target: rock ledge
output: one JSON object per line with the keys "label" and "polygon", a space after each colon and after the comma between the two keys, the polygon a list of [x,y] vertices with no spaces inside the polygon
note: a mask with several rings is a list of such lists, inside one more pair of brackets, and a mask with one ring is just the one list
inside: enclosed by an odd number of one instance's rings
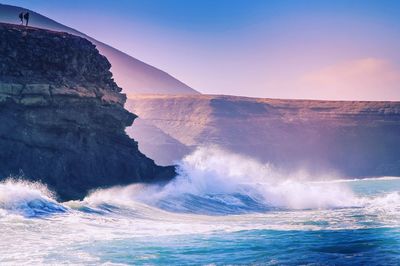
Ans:
{"label": "rock ledge", "polygon": [[12,175],[35,181],[41,181],[57,192],[60,198],[64,200],[83,198],[90,189],[140,182],[148,182],[171,179],[175,174],[173,167],[162,167],[155,165],[153,161],[139,152],[137,143],[126,135],[125,128],[131,125],[136,116],[123,108],[126,98],[112,78],[111,66],[107,59],[99,53],[93,44],[85,39],[70,34],[8,24],[0,24],[0,179],[5,179]]}

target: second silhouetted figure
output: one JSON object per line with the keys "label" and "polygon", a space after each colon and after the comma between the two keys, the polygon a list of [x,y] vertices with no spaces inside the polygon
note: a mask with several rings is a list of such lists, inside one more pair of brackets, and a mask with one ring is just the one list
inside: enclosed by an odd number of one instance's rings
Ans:
{"label": "second silhouetted figure", "polygon": [[26,12],[23,17],[24,17],[24,18],[26,21],[26,26],[28,26],[29,20],[29,12]]}

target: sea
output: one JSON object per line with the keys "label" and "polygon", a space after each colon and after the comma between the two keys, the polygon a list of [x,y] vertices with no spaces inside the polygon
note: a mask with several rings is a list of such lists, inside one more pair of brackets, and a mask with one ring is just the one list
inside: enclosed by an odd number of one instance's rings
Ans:
{"label": "sea", "polygon": [[177,163],[179,176],[168,184],[136,184],[91,191],[83,200],[64,202],[56,201],[57,196],[43,184],[25,181],[20,178],[10,178],[0,183],[0,265],[400,265],[400,177],[382,177],[353,179],[343,178],[337,173],[311,174],[305,169],[289,172],[245,156],[234,154],[214,147],[200,148]]}

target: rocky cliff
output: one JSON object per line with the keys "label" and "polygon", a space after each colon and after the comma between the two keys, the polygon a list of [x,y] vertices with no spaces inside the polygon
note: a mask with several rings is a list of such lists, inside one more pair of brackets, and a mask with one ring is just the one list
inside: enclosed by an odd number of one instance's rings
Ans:
{"label": "rocky cliff", "polygon": [[[127,108],[140,116],[143,124],[152,126],[158,130],[141,126],[129,129],[130,134],[139,140],[140,149],[160,163],[169,164],[185,155],[174,150],[182,151],[182,145],[190,150],[198,146],[214,144],[234,152],[251,156],[263,162],[268,162],[287,170],[306,169],[317,174],[333,171],[345,177],[362,177],[391,175],[400,177],[400,102],[333,101],[289,100],[210,95],[188,96],[138,95],[127,101]],[[170,143],[179,143],[169,147],[170,153],[157,153],[158,148],[165,146],[166,139],[173,139]],[[164,136],[160,139],[160,131],[164,132]],[[145,141],[151,138],[151,142]]]}
{"label": "rocky cliff", "polygon": [[124,109],[125,96],[113,80],[108,60],[100,54],[93,44],[85,39],[70,34],[6,24],[0,24],[0,180],[12,175],[43,182],[56,191],[62,200],[82,198],[90,189],[134,182],[148,182],[172,178],[175,170],[171,167],[160,167],[155,165],[153,161],[139,152],[137,143],[126,135],[124,128],[131,125],[136,116]]}
{"label": "rocky cliff", "polygon": [[[33,11],[29,9],[30,15],[29,25],[50,30],[66,32],[90,40],[103,55],[111,62],[112,66],[111,70],[118,85],[123,87],[125,93],[129,93],[133,94],[138,93],[189,94],[200,94],[182,82],[163,71],[141,61],[110,46],[80,32],[57,22],[47,17]],[[0,4],[0,21],[11,23],[19,23],[18,13],[27,11],[26,8],[2,4]]]}

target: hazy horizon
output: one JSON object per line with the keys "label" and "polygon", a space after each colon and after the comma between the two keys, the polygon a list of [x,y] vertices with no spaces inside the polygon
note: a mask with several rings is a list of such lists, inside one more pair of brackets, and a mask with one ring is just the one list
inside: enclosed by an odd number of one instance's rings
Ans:
{"label": "hazy horizon", "polygon": [[3,1],[1,3],[25,7],[78,30],[165,71],[202,93],[274,98],[348,100],[400,100],[400,56],[397,51],[400,44],[400,1],[336,1],[332,2],[308,1],[213,1],[111,1],[45,1],[41,0],[23,1]]}

